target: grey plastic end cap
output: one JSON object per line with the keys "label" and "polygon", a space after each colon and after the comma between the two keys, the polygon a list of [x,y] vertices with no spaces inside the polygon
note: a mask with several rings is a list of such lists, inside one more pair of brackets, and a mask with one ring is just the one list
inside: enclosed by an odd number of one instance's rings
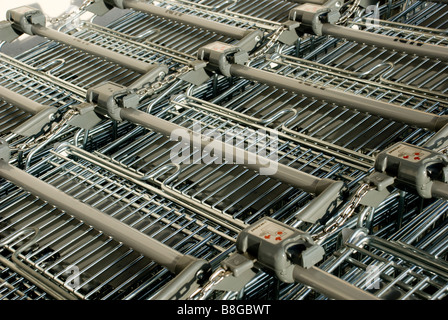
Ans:
{"label": "grey plastic end cap", "polygon": [[13,41],[23,34],[19,31],[15,29],[12,27],[12,23],[8,21],[1,21],[0,24],[0,39],[1,41],[5,41],[9,43]]}
{"label": "grey plastic end cap", "polygon": [[11,157],[11,149],[10,149],[8,144],[4,139],[0,139],[0,160],[7,162],[9,162]]}
{"label": "grey plastic end cap", "polygon": [[32,27],[36,25],[46,27],[46,19],[44,14],[39,10],[33,7],[29,6],[22,6],[17,8],[13,9],[7,11],[6,16],[7,20],[12,23],[13,28],[19,31],[30,35],[34,35]]}

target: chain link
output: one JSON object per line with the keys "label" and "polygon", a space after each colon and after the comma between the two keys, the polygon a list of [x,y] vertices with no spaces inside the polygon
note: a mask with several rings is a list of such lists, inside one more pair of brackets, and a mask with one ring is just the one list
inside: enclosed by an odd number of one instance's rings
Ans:
{"label": "chain link", "polygon": [[136,93],[141,96],[144,96],[153,94],[168,84],[172,83],[182,76],[193,70],[193,68],[189,66],[183,66],[182,68],[178,69],[175,73],[169,74],[165,76],[160,80],[156,81],[152,83],[147,87],[144,87],[140,89],[138,89]]}
{"label": "chain link", "polygon": [[80,13],[84,11],[87,7],[95,2],[95,0],[85,0],[78,9],[72,11],[67,13],[65,13],[58,17],[48,19],[51,24],[55,24],[55,25],[64,23],[65,22],[70,18],[78,13]]}
{"label": "chain link", "polygon": [[253,60],[267,53],[277,42],[281,35],[286,29],[284,26],[281,26],[273,33],[270,39],[260,50],[255,52],[250,56],[250,60]]}
{"label": "chain link", "polygon": [[59,133],[70,120],[75,116],[79,114],[79,112],[71,109],[64,114],[59,122],[50,122],[47,126],[48,128],[44,134],[36,138],[32,138],[25,142],[16,146],[11,150],[20,151],[26,151],[44,143],[50,140]]}
{"label": "chain link", "polygon": [[320,232],[312,236],[314,241],[320,240],[324,237],[329,235],[333,233],[346,223],[346,221],[351,217],[352,217],[356,209],[359,205],[361,201],[369,191],[373,189],[370,185],[366,183],[361,185],[356,192],[348,204],[343,211],[334,221],[334,222],[327,226]]}
{"label": "chain link", "polygon": [[[44,134],[36,138],[34,137],[30,139],[23,143],[19,144],[12,149],[18,151],[26,151],[35,147],[51,139],[60,132],[67,123],[75,116],[79,114],[79,112],[74,110],[75,109],[70,109],[64,114],[59,122],[55,121],[50,122],[44,129]],[[177,72],[164,77],[163,80],[160,80],[151,84],[148,88],[144,88],[137,91],[139,95],[153,94],[155,92],[159,90],[166,85],[173,82],[181,76],[191,71],[194,68],[187,66],[183,66],[185,67],[180,68]]]}
{"label": "chain link", "polygon": [[361,1],[362,0],[354,0],[352,4],[345,12],[336,23],[338,25],[345,24],[352,16],[355,12],[357,8],[358,8]]}
{"label": "chain link", "polygon": [[208,294],[212,289],[212,288],[218,284],[227,277],[233,273],[221,267],[220,267],[211,275],[209,279],[204,285],[193,292],[188,299],[189,300],[200,300]]}

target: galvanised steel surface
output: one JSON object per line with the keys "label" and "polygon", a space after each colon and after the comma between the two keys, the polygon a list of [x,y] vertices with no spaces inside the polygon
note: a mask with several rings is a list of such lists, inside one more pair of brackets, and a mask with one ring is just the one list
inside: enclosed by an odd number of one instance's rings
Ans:
{"label": "galvanised steel surface", "polygon": [[[416,44],[446,52],[446,5],[442,3],[395,1],[380,6],[381,20],[372,21],[364,7],[354,7],[344,26],[325,24],[321,36],[301,32],[290,19],[289,12],[300,4],[287,1],[105,1],[119,16],[99,25],[95,19],[79,20],[85,9],[104,1],[86,1],[78,14],[61,26],[32,26],[34,35],[42,41],[14,57],[0,55],[0,136],[5,142],[0,144],[0,299],[154,299],[176,296],[181,299],[440,299],[446,296],[448,282],[445,199],[422,199],[411,189],[402,190],[393,185],[372,199],[361,193],[373,171],[377,154],[400,142],[445,152],[447,73],[446,61],[411,48]],[[222,267],[231,265],[240,233],[267,217],[309,236],[299,251],[293,245],[284,253],[293,265],[294,283],[279,283],[263,261],[252,261],[255,271],[232,269],[230,277],[220,278]],[[201,48],[217,41],[234,49],[255,41],[244,62],[237,62],[241,47],[224,58],[232,75],[227,77],[197,56]],[[275,155],[278,170],[272,175],[262,175],[260,163],[241,163],[202,151],[211,140],[243,150],[244,160],[255,153],[261,161]],[[50,106],[56,115],[31,138],[13,131]],[[118,94],[111,92],[108,109],[88,95],[108,82],[124,90]],[[323,254],[311,269],[302,267],[298,257],[305,256],[311,243],[323,249]],[[428,174],[444,190],[442,166],[429,167]],[[193,139],[199,136],[199,144],[183,143],[171,135],[177,129]],[[173,155],[182,150],[192,162],[173,163]],[[121,123],[106,114],[112,105],[120,108]],[[77,128],[72,119],[87,120],[95,124],[88,128]],[[149,72],[162,65],[164,72],[154,79]],[[382,37],[392,43],[384,48],[374,44]],[[371,41],[365,44],[359,37],[367,33]],[[242,271],[235,283],[228,280]]]}

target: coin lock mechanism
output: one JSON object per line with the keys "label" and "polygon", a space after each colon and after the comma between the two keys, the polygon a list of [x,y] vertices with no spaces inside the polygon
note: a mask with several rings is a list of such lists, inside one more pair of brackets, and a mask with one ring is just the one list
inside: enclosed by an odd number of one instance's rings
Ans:
{"label": "coin lock mechanism", "polygon": [[393,177],[395,181],[394,184],[397,188],[407,191],[416,192],[423,198],[427,199],[432,198],[432,186],[435,181],[446,183],[448,180],[448,157],[441,153],[426,148],[404,143],[398,143],[382,152],[378,155],[375,164],[375,171]]}
{"label": "coin lock mechanism", "polygon": [[309,268],[314,266],[317,262],[321,261],[325,252],[321,246],[315,244],[311,237],[308,233],[298,230],[290,226],[268,217],[266,217],[242,231],[237,238],[237,250],[241,253],[250,256],[256,260],[256,265],[274,272],[281,281],[287,283],[294,283],[293,270],[298,265],[304,268]]}
{"label": "coin lock mechanism", "polygon": [[339,11],[341,6],[344,1],[340,0],[330,0],[325,2],[319,1],[307,3],[303,3],[289,11],[289,20],[293,21],[300,22],[299,30],[306,33],[313,33],[318,36],[322,36],[322,26],[324,22],[333,24],[337,22],[341,15]]}
{"label": "coin lock mechanism", "polygon": [[231,77],[230,68],[232,64],[244,64],[248,59],[248,53],[240,48],[240,47],[228,44],[218,41],[206,45],[200,48],[197,55],[199,60],[205,61],[209,62],[206,68],[207,70],[217,72],[227,77]]}

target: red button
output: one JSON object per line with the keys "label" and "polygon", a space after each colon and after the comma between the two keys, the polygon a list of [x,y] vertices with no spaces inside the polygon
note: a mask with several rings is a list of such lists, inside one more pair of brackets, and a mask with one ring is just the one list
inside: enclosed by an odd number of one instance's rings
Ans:
{"label": "red button", "polygon": [[278,235],[282,235],[284,233],[282,231],[278,231],[277,233]]}
{"label": "red button", "polygon": [[415,153],[413,154],[417,156],[421,154],[419,152],[415,152],[417,153]]}
{"label": "red button", "polygon": [[280,241],[283,239],[280,237],[276,237],[275,240]]}
{"label": "red button", "polygon": [[408,159],[409,157],[410,156],[406,155],[402,157],[405,159]]}
{"label": "red button", "polygon": [[420,160],[420,157],[414,157],[414,160]]}
{"label": "red button", "polygon": [[266,239],[270,239],[271,236],[269,235],[265,235],[264,238]]}

